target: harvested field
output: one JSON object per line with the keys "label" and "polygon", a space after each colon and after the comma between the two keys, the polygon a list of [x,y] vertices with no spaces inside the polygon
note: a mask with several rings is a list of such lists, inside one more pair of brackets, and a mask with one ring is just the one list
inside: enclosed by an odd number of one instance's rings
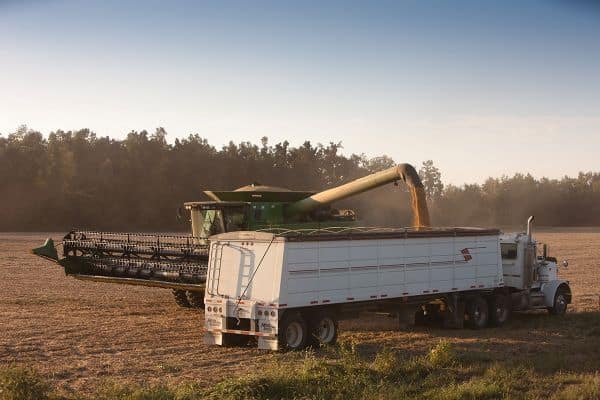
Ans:
{"label": "harvested field", "polygon": [[[106,381],[137,383],[165,383],[171,385],[192,381],[208,387],[226,378],[244,375],[278,359],[293,363],[302,363],[302,356],[265,352],[250,348],[231,348],[209,347],[202,344],[203,312],[180,309],[176,306],[169,290],[83,282],[65,277],[61,269],[28,253],[29,249],[38,245],[48,236],[59,238],[61,234],[15,234],[1,233],[0,238],[0,317],[2,334],[0,338],[0,367],[15,364],[36,368],[60,394],[92,394],[97,386]],[[463,358],[485,363],[512,361],[530,366],[542,374],[554,374],[558,371],[577,374],[597,374],[600,356],[600,336],[598,324],[600,312],[600,230],[552,231],[536,233],[538,240],[549,244],[551,254],[570,261],[570,268],[561,272],[571,283],[575,300],[566,317],[552,318],[544,312],[515,316],[511,323],[503,328],[478,331],[464,330],[415,329],[407,331],[395,330],[396,322],[384,317],[372,316],[368,319],[342,324],[342,341],[356,341],[358,353],[368,359],[384,346],[406,355],[422,355],[442,338],[453,344]],[[318,352],[317,357],[329,357],[327,352]]]}

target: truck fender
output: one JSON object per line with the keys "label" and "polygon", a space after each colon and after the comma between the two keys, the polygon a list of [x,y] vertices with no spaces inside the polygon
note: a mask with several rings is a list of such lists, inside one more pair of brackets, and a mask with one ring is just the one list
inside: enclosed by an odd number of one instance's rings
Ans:
{"label": "truck fender", "polygon": [[542,284],[541,289],[544,294],[544,302],[547,307],[552,307],[554,302],[554,298],[557,291],[560,287],[564,287],[568,291],[567,301],[569,305],[571,302],[571,290],[568,281],[564,280],[554,280],[549,282]]}

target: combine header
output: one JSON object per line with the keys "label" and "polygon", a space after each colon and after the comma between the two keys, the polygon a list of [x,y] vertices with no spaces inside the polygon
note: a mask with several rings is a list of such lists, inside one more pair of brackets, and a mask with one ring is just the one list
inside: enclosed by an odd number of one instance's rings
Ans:
{"label": "combine header", "polygon": [[81,280],[139,285],[174,289],[176,301],[182,306],[202,306],[202,290],[206,277],[208,246],[192,236],[138,234],[134,233],[114,233],[87,231],[71,231],[62,239],[63,257],[59,259],[53,240],[49,238],[42,247],[33,250],[34,254],[56,262],[64,268],[66,274]]}
{"label": "combine header", "polygon": [[176,302],[183,307],[203,307],[204,290],[208,260],[209,236],[238,231],[343,227],[356,226],[356,214],[351,210],[339,210],[331,207],[331,203],[393,182],[402,181],[406,183],[412,195],[413,225],[416,229],[429,226],[429,218],[423,186],[415,169],[409,163],[396,166],[318,193],[314,192],[293,191],[283,188],[254,185],[245,186],[234,191],[205,191],[211,201],[185,203],[186,209],[190,211],[192,235],[156,235],[129,233],[115,233],[73,230],[62,239],[62,259],[58,255],[54,242],[49,238],[43,246],[32,250],[35,255],[54,261],[63,267],[67,275],[83,280],[148,286],[172,289]]}

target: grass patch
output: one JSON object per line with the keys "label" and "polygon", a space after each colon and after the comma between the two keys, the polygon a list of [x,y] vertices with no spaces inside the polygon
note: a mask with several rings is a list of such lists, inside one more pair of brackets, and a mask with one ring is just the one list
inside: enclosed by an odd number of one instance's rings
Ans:
{"label": "grass patch", "polygon": [[262,373],[240,378],[228,379],[209,389],[205,394],[210,399],[369,399],[417,398],[429,389],[446,385],[453,382],[456,376],[451,367],[456,364],[455,351],[450,343],[441,340],[427,355],[421,357],[405,358],[398,352],[385,348],[378,352],[373,360],[369,361],[359,356],[353,344],[341,344],[338,350],[326,359],[317,357],[312,353],[307,353],[299,369],[276,361],[274,365],[266,366]]}
{"label": "grass patch", "polygon": [[10,366],[0,370],[0,400],[44,400],[49,398],[50,387],[36,372],[30,369],[17,366]]}
{"label": "grass patch", "polygon": [[596,374],[592,376],[586,375],[581,376],[577,383],[569,385],[561,391],[551,398],[554,400],[595,400],[600,399],[600,375]]}
{"label": "grass patch", "polygon": [[[362,357],[353,343],[342,343],[337,347],[317,351],[311,350],[301,353],[276,353],[260,368],[246,376],[229,378],[207,389],[196,382],[174,385],[135,385],[118,382],[107,382],[94,389],[91,396],[63,397],[53,392],[41,377],[29,369],[10,366],[0,370],[0,400],[82,400],[86,399],[109,400],[143,400],[250,399],[349,399],[425,399],[442,400],[551,398],[555,400],[586,399],[600,399],[600,375],[565,372],[549,375],[538,366],[512,360],[493,363],[473,360],[464,352],[460,354],[450,342],[441,340],[421,356],[409,357],[403,352],[384,347],[371,357]],[[563,360],[559,357],[555,363],[550,356],[545,362],[549,371],[562,369]]]}

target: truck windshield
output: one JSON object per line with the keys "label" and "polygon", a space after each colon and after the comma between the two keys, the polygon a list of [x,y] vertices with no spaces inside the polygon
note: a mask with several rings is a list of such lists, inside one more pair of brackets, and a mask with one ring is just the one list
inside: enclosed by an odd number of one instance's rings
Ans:
{"label": "truck windshield", "polygon": [[515,243],[501,243],[501,258],[507,260],[513,260],[517,258],[517,244]]}

